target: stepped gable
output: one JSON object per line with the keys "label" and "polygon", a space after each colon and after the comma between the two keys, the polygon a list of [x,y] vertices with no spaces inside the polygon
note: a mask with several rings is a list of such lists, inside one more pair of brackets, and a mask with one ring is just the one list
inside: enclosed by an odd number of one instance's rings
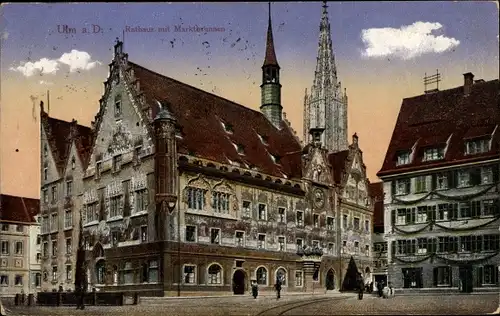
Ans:
{"label": "stepped gable", "polygon": [[2,194],[0,197],[0,220],[10,222],[35,223],[36,221],[34,217],[39,213],[39,199],[35,199],[16,196]]}
{"label": "stepped gable", "polygon": [[[301,146],[289,127],[283,121],[280,129],[275,128],[262,113],[215,95],[154,72],[132,62],[128,61],[128,65],[133,68],[135,78],[138,79],[147,104],[153,105],[151,119],[156,116],[158,109],[157,101],[167,105],[170,111],[176,119],[182,138],[178,138],[178,152],[225,164],[238,163],[245,168],[253,168],[262,173],[278,177],[301,178]],[[277,159],[276,164],[270,154],[274,155]]]}
{"label": "stepped gable", "polygon": [[[500,131],[497,126],[500,122],[499,79],[488,81],[477,80],[470,87],[470,91],[466,91],[464,86],[403,99],[402,104],[382,168],[377,175],[382,176],[396,173],[457,164],[499,157],[500,147]],[[469,156],[465,155],[465,143],[468,139],[491,135],[496,130],[492,142],[491,151]],[[428,147],[446,144],[449,138],[449,142],[444,159],[436,161],[422,161],[424,149]],[[407,151],[416,148],[414,159],[408,164],[396,166],[398,152]]]}

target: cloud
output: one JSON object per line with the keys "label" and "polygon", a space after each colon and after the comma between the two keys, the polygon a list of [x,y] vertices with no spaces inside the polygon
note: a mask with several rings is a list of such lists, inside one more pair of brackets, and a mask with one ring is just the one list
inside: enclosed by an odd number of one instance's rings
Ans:
{"label": "cloud", "polygon": [[423,22],[419,21],[409,25],[403,26],[398,29],[394,28],[374,28],[361,30],[361,38],[365,46],[365,49],[362,54],[366,57],[381,57],[392,56],[407,60],[429,53],[442,53],[451,49],[459,45],[460,41],[454,38],[444,37],[446,36],[432,34],[433,32],[442,28],[440,23]]}
{"label": "cloud", "polygon": [[1,40],[7,40],[9,36],[9,33],[6,31],[4,31],[1,35]]}
{"label": "cloud", "polygon": [[69,66],[70,68],[70,72],[74,72],[80,70],[89,70],[102,63],[98,61],[91,61],[91,57],[89,53],[83,51],[79,51],[74,49],[69,53],[65,53],[60,57],[58,61]]}
{"label": "cloud", "polygon": [[39,84],[46,85],[53,85],[53,82],[46,81],[42,80],[41,81],[40,79]]}
{"label": "cloud", "polygon": [[19,72],[28,77],[32,76],[35,74],[56,74],[60,69],[60,65],[63,64],[69,67],[70,72],[74,72],[80,70],[89,70],[103,63],[91,60],[91,55],[86,52],[73,49],[71,52],[62,54],[61,58],[55,59],[42,58],[38,61],[32,62],[26,62],[16,67],[11,67],[10,70]]}
{"label": "cloud", "polygon": [[23,74],[24,76],[29,77],[35,74],[55,74],[59,70],[59,66],[57,61],[48,59],[47,58],[43,58],[38,61],[32,62],[25,62],[24,64],[17,67],[11,67],[10,70],[19,72]]}

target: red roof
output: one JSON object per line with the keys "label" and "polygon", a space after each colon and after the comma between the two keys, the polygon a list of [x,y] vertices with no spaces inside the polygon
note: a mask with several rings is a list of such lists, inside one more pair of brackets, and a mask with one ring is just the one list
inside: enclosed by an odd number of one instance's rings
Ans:
{"label": "red roof", "polygon": [[[157,101],[167,105],[169,110],[177,120],[182,137],[177,139],[179,153],[191,155],[229,165],[230,161],[244,163],[263,173],[279,177],[301,178],[301,145],[287,124],[282,121],[280,129],[275,128],[272,124],[262,113],[215,95],[154,72],[129,61],[128,65],[132,67],[148,104],[153,106],[152,113],[153,118],[158,110]],[[274,155],[278,160],[276,164],[270,154]],[[241,148],[243,154],[238,153],[237,147]],[[264,141],[260,139],[259,134],[263,137]]]}
{"label": "red roof", "polygon": [[[498,128],[493,138],[491,151],[485,153],[473,155],[465,155],[465,142],[463,138],[484,136],[486,134],[491,134],[500,121],[499,90],[499,79],[474,83],[470,94],[465,95],[463,86],[451,89],[404,99],[399,114],[387,152],[381,169],[377,175],[381,176],[433,167],[438,167],[485,159],[498,158],[500,151],[499,145],[500,135]],[[434,146],[444,146],[451,135],[444,159],[440,160],[423,162],[423,147]],[[396,166],[398,152],[402,150],[411,150],[416,143],[416,155],[409,164]]]}
{"label": "red roof", "polygon": [[384,226],[384,201],[383,182],[378,182],[374,183],[369,183],[369,194],[372,199],[374,203],[373,224],[375,226]]}
{"label": "red roof", "polygon": [[3,221],[17,222],[28,223],[32,223],[36,222],[34,218],[39,212],[39,199],[26,198],[22,197],[2,194],[0,197],[0,220]]}
{"label": "red roof", "polygon": [[85,148],[89,148],[92,138],[92,132],[90,128],[77,124],[77,121],[69,122],[50,117],[48,115],[44,110],[42,102],[41,107],[41,121],[44,127],[50,148],[58,171],[62,175],[66,166],[70,150],[71,140],[75,138],[75,143],[77,151],[82,162],[85,165],[87,158],[88,160],[89,150]]}
{"label": "red roof", "polygon": [[272,29],[271,18],[269,17],[266,46],[266,51],[265,58],[263,66],[272,65],[277,66],[279,67],[276,56],[275,51],[273,38]]}
{"label": "red roof", "polygon": [[349,150],[345,150],[343,151],[337,152],[329,154],[328,158],[330,164],[332,168],[332,172],[334,180],[336,184],[341,184],[342,180],[342,176],[345,172],[347,161],[347,159],[349,155]]}

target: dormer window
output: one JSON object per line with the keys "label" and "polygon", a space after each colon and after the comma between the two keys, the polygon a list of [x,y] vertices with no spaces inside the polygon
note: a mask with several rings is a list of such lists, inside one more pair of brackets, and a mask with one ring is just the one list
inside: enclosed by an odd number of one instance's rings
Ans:
{"label": "dormer window", "polygon": [[274,154],[269,154],[272,160],[275,164],[279,163],[279,156],[273,155]]}
{"label": "dormer window", "polygon": [[221,123],[224,129],[227,133],[232,134],[233,132],[233,126],[231,124],[227,123],[221,121]]}
{"label": "dormer window", "polygon": [[409,164],[410,162],[410,153],[409,151],[405,151],[403,152],[399,152],[397,156],[397,160],[396,164],[397,166]]}
{"label": "dormer window", "polygon": [[264,135],[257,134],[260,140],[264,145],[268,145],[268,137],[266,136],[262,136]]}
{"label": "dormer window", "polygon": [[122,113],[122,111],[121,96],[119,95],[115,97],[115,117],[120,117]]}
{"label": "dormer window", "polygon": [[234,144],[233,142],[233,144],[239,155],[244,155],[244,146],[240,144]]}
{"label": "dormer window", "polygon": [[472,155],[486,152],[490,151],[490,140],[488,139],[477,139],[475,140],[467,141],[465,150],[467,155]]}
{"label": "dormer window", "polygon": [[423,161],[428,161],[439,160],[444,158],[444,148],[426,148],[424,152]]}

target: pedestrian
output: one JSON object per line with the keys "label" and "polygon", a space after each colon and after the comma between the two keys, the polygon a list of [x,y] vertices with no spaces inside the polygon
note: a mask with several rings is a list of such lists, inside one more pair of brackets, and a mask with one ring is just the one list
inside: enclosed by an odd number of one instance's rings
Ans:
{"label": "pedestrian", "polygon": [[276,282],[275,287],[277,294],[277,299],[280,299],[281,285],[282,287],[281,282],[282,281],[278,278]]}
{"label": "pedestrian", "polygon": [[377,288],[379,297],[382,297],[383,294],[384,282],[382,279],[381,281],[377,283]]}
{"label": "pedestrian", "polygon": [[254,280],[253,279],[251,287],[252,289],[252,294],[255,300],[257,298],[258,294],[258,286],[256,281]]}
{"label": "pedestrian", "polygon": [[359,274],[358,279],[358,299],[361,300],[363,299],[363,295],[365,284],[364,286],[364,282],[361,276],[361,274]]}
{"label": "pedestrian", "polygon": [[391,282],[388,283],[389,291],[389,297],[393,297],[395,293],[394,294],[394,290]]}

